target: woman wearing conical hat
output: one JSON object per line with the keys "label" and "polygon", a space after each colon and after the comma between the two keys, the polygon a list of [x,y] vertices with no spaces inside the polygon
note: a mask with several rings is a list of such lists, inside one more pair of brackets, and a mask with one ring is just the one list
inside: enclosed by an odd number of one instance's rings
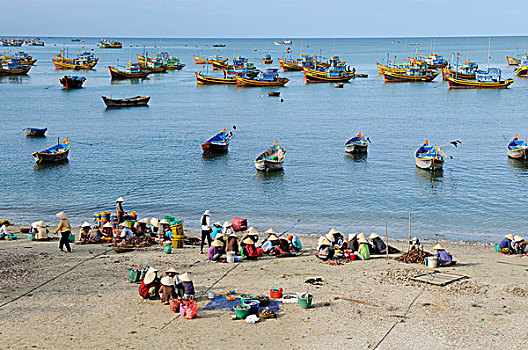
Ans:
{"label": "woman wearing conical hat", "polygon": [[122,206],[122,203],[126,201],[125,200],[123,197],[120,197],[116,199],[116,211],[117,223],[118,225],[124,221],[124,217],[126,214]]}
{"label": "woman wearing conical hat", "polygon": [[335,251],[332,248],[332,244],[326,237],[321,240],[321,241],[319,245],[317,253],[314,255],[318,258],[324,261],[328,261],[333,259]]}
{"label": "woman wearing conical hat", "polygon": [[358,237],[358,242],[359,246],[358,251],[358,255],[362,260],[366,260],[370,259],[370,250],[367,238],[366,237],[362,232]]}
{"label": "woman wearing conical hat", "polygon": [[[270,235],[266,241],[262,246],[263,252],[269,254],[273,254],[275,250],[275,248],[278,244],[279,242],[279,238],[274,234],[270,234]],[[270,231],[269,229],[267,232]]]}
{"label": "woman wearing conical hat", "polygon": [[87,243],[88,239],[89,232],[91,227],[90,223],[86,222],[85,222],[81,225],[80,234],[80,240],[82,244],[83,244]]}
{"label": "woman wearing conical hat", "polygon": [[201,239],[200,250],[202,255],[204,253],[203,248],[205,244],[206,238],[209,248],[211,245],[211,233],[212,231],[210,223],[210,210],[205,210],[201,218]]}
{"label": "woman wearing conical hat", "polygon": [[436,256],[438,264],[438,265],[443,266],[448,266],[454,264],[453,258],[451,254],[444,249],[444,247],[439,244],[437,244],[433,249],[437,251]]}
{"label": "woman wearing conical hat", "polygon": [[59,231],[61,235],[61,236],[59,244],[59,249],[64,252],[63,247],[65,246],[68,252],[71,252],[71,248],[69,242],[69,237],[71,233],[71,228],[70,223],[67,216],[64,212],[60,212],[55,215],[60,219],[60,222],[58,226],[54,232],[56,235]]}
{"label": "woman wearing conical hat", "polygon": [[258,232],[255,228],[251,226],[244,234],[242,237],[241,242],[241,246],[244,246],[244,241],[246,238],[250,238],[256,246],[256,242],[257,243],[259,238],[258,236]]}
{"label": "woman wearing conical hat", "polygon": [[513,234],[508,234],[500,241],[499,246],[499,250],[502,254],[503,253],[509,254],[513,252],[512,244],[514,239],[514,238]]}
{"label": "woman wearing conical hat", "polygon": [[247,237],[241,242],[244,244],[242,248],[242,251],[245,257],[245,259],[250,260],[254,260],[258,258],[259,257],[259,253],[257,247],[256,249],[255,242],[250,238],[252,237]]}
{"label": "woman wearing conical hat", "polygon": [[371,233],[371,234],[369,238],[371,242],[370,249],[371,247],[371,254],[386,254],[387,248],[387,247],[384,241],[375,233]]}
{"label": "woman wearing conical hat", "polygon": [[233,232],[227,238],[226,247],[226,251],[228,252],[230,251],[235,252],[235,256],[239,254],[239,248],[238,239],[237,235]]}
{"label": "woman wearing conical hat", "polygon": [[158,275],[158,270],[154,268],[149,268],[140,284],[139,289],[139,294],[142,298],[147,299],[156,299],[158,291],[161,285]]}

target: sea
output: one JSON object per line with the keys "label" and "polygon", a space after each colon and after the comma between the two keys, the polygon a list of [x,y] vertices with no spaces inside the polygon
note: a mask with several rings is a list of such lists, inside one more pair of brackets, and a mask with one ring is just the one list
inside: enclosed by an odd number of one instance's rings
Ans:
{"label": "sea", "polygon": [[[41,37],[46,46],[19,48],[39,60],[26,77],[0,77],[1,130],[0,135],[0,216],[20,225],[43,219],[49,224],[56,224],[55,212],[66,211],[74,225],[93,220],[93,213],[114,210],[116,197],[125,197],[124,210],[138,212],[138,218],[172,216],[184,219],[185,229],[200,230],[200,214],[209,208],[213,222],[242,217],[258,229],[304,233],[324,233],[333,227],[344,233],[375,232],[384,235],[386,222],[390,238],[408,237],[410,212],[412,235],[432,239],[494,241],[509,233],[526,234],[528,199],[528,164],[508,159],[506,146],[515,133],[528,138],[526,103],[528,80],[520,77],[507,90],[450,90],[440,76],[430,83],[386,83],[377,73],[376,62],[388,56],[398,62],[420,51],[425,55],[433,51],[450,59],[453,55],[479,63],[480,67],[501,67],[504,77],[515,77],[514,68],[507,66],[506,57],[526,54],[526,37],[378,38],[161,39],[157,38],[111,38],[123,42],[123,49],[97,49],[98,38],[80,38],[82,42],[72,42],[71,38]],[[280,72],[291,81],[283,88],[238,88],[234,86],[196,86],[195,72],[218,73],[193,63],[193,56],[244,56],[263,69],[262,57],[269,52],[275,60],[271,66],[278,67],[277,57],[284,56],[288,46],[274,46],[274,41],[293,40],[290,46],[293,56],[306,53],[328,58],[335,54],[369,78],[356,78],[339,90],[332,84],[305,84],[302,72]],[[183,70],[151,75],[146,80],[111,81],[108,66],[136,61],[136,54],[162,51],[178,57],[187,65]],[[414,152],[426,140],[441,145],[460,139],[458,147],[447,145],[443,148],[448,156],[443,172],[435,175],[415,167]],[[64,48],[71,57],[86,49],[101,59],[93,71],[55,71],[51,58]],[[287,149],[284,171],[276,173],[256,172],[253,159],[277,141]],[[51,146],[67,136],[71,141],[69,163],[37,166],[30,153]],[[203,157],[200,144],[224,128],[235,132],[227,154],[214,157]],[[123,97],[151,95],[149,107],[107,110],[100,96]],[[344,143],[361,131],[371,139],[367,157],[351,157],[345,153]],[[87,77],[83,90],[64,91],[58,80],[67,74]],[[48,127],[46,138],[25,138],[24,127]],[[271,90],[280,90],[280,99],[266,94]]]}

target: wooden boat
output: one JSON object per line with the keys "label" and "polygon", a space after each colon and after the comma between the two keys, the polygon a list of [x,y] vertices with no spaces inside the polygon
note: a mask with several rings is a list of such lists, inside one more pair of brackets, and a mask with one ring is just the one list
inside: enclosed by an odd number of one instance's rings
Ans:
{"label": "wooden boat", "polygon": [[199,85],[203,85],[224,84],[229,84],[233,85],[237,83],[236,80],[235,75],[228,76],[225,70],[224,73],[224,78],[205,75],[197,72],[195,72],[197,83]]}
{"label": "wooden boat", "polygon": [[304,75],[306,83],[328,83],[347,82],[354,77],[354,71],[347,71],[344,66],[331,66],[328,70],[324,71],[318,71],[304,67]]}
{"label": "wooden boat", "polygon": [[443,80],[447,80],[447,77],[451,76],[452,77],[470,80],[476,80],[476,74],[478,70],[478,63],[466,61],[463,65],[457,68],[457,67],[448,66],[441,69],[442,75]]}
{"label": "wooden boat", "polygon": [[527,76],[528,74],[528,57],[526,56],[523,56],[518,64],[520,66],[515,70],[515,74],[518,76]]}
{"label": "wooden boat", "polygon": [[408,68],[412,66],[413,65],[409,62],[397,63],[392,63],[389,59],[387,64],[377,62],[376,63],[379,75],[382,75],[384,71],[390,71],[404,73]]}
{"label": "wooden boat", "polygon": [[167,67],[163,62],[162,60],[157,58],[152,58],[154,59],[148,59],[145,64],[140,64],[141,69],[150,73],[166,73],[167,71]]}
{"label": "wooden boat", "polygon": [[290,60],[286,58],[278,58],[279,63],[283,71],[302,71],[303,69],[302,65],[301,65],[296,61]]}
{"label": "wooden boat", "polygon": [[511,79],[501,80],[501,70],[497,68],[489,68],[488,71],[481,71],[477,72],[475,80],[458,79],[451,76],[447,77],[447,80],[449,84],[449,88],[471,88],[480,89],[484,88],[491,89],[502,89],[506,88],[513,83],[516,79]]}
{"label": "wooden boat", "polygon": [[228,151],[230,140],[233,134],[232,132],[228,132],[225,128],[221,132],[215,135],[201,145],[204,154],[220,153],[224,153]]}
{"label": "wooden boat", "polygon": [[11,55],[7,55],[9,54],[4,55],[0,55],[1,58],[5,60],[14,59],[19,59],[22,66],[33,65],[37,62],[37,59],[33,59],[33,57],[24,52],[18,52]]}
{"label": "wooden boat", "polygon": [[133,79],[142,79],[147,77],[151,72],[143,70],[139,64],[129,62],[129,64],[123,71],[113,67],[109,66],[108,67],[110,71],[112,80]]}
{"label": "wooden boat", "polygon": [[510,65],[517,65],[519,64],[521,60],[519,59],[507,56],[506,55],[507,64]]}
{"label": "wooden boat", "polygon": [[428,56],[424,57],[422,57],[418,56],[414,58],[409,57],[409,61],[414,64],[423,64],[427,65],[429,69],[440,69],[446,67],[449,63],[444,57],[434,53],[433,53]]}
{"label": "wooden boat", "polygon": [[360,131],[356,136],[352,138],[345,143],[345,151],[348,153],[352,154],[356,154],[367,153],[368,147],[367,139]]}
{"label": "wooden boat", "polygon": [[264,64],[272,64],[273,62],[273,60],[270,54],[266,54],[266,56],[262,58],[263,65]]}
{"label": "wooden boat", "polygon": [[280,96],[280,92],[278,91],[268,91],[268,96],[271,97],[278,97]]}
{"label": "wooden boat", "polygon": [[278,42],[274,42],[274,43],[276,46],[291,45],[292,43],[292,41],[290,40],[283,40],[285,41]]}
{"label": "wooden boat", "polygon": [[222,63],[226,63],[228,60],[228,58],[222,58],[219,56],[215,56],[208,58],[204,58],[194,55],[193,54],[195,64],[207,64],[211,62],[209,61],[216,61]]}
{"label": "wooden boat", "polygon": [[47,128],[28,128],[24,129],[25,132],[27,137],[45,137],[45,134],[47,130]]}
{"label": "wooden boat", "polygon": [[178,57],[174,57],[168,54],[170,53],[166,52],[160,52],[156,57],[162,59],[163,63],[167,66],[167,70],[182,70],[186,65],[182,63]]}
{"label": "wooden boat", "polygon": [[31,38],[25,41],[28,46],[38,46],[40,47],[45,46],[45,43],[37,38]]}
{"label": "wooden boat", "polygon": [[32,66],[31,65],[27,66],[22,66],[20,62],[20,59],[7,59],[9,60],[4,60],[0,61],[0,76],[3,75],[25,75],[28,73]]}
{"label": "wooden boat", "polygon": [[226,47],[226,44],[214,44],[213,47]]}
{"label": "wooden boat", "polygon": [[151,96],[138,96],[130,98],[118,99],[114,99],[102,96],[102,98],[107,107],[112,108],[128,107],[132,107],[147,106]]}
{"label": "wooden boat", "polygon": [[257,170],[262,171],[269,171],[280,170],[283,168],[283,164],[285,160],[285,156],[286,150],[282,147],[280,147],[280,143],[276,142],[267,150],[255,158],[254,163]]}
{"label": "wooden boat", "polygon": [[526,140],[522,139],[521,140],[519,135],[515,135],[514,137],[509,143],[507,147],[508,153],[508,157],[513,158],[511,159],[526,160],[527,158],[527,154],[528,144]]}
{"label": "wooden boat", "polygon": [[56,69],[65,69],[84,70],[88,70],[93,69],[98,62],[99,58],[95,58],[94,54],[90,52],[86,52],[80,53],[77,57],[72,59],[64,56],[64,50],[61,50],[59,54],[55,56],[52,60]]}
{"label": "wooden boat", "polygon": [[260,72],[258,76],[254,78],[250,78],[246,76],[236,75],[236,80],[237,86],[244,87],[253,87],[276,86],[283,86],[290,81],[288,78],[279,77],[278,73],[278,69],[274,68],[267,68],[265,72]]}
{"label": "wooden boat", "polygon": [[384,78],[386,82],[429,82],[433,80],[438,76],[439,72],[430,70],[424,69],[420,66],[412,66],[406,69],[404,73],[390,70],[384,70],[383,72]]}
{"label": "wooden boat", "polygon": [[71,76],[69,76],[65,75],[64,77],[59,80],[65,89],[80,89],[86,79],[85,77]]}
{"label": "wooden boat", "polygon": [[70,144],[69,138],[65,138],[62,142],[59,142],[55,145],[49,148],[42,151],[32,153],[32,155],[38,164],[43,163],[51,163],[56,162],[67,161],[69,152]]}
{"label": "wooden boat", "polygon": [[439,170],[443,169],[444,162],[446,156],[439,146],[430,145],[427,139],[422,146],[418,148],[415,154],[415,162],[417,167],[423,169],[432,171]]}
{"label": "wooden boat", "polygon": [[213,70],[219,70],[230,69],[234,68],[234,66],[227,63],[223,63],[218,61],[216,61],[212,60],[214,61],[210,61],[211,66],[212,64]]}
{"label": "wooden boat", "polygon": [[105,39],[101,39],[101,41],[97,42],[97,46],[100,48],[111,48],[115,49],[122,48],[122,43],[118,41],[113,41]]}

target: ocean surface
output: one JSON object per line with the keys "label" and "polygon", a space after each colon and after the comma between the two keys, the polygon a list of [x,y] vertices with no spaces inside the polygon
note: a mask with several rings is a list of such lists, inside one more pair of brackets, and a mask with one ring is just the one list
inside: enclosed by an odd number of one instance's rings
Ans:
{"label": "ocean surface", "polygon": [[[95,211],[113,211],[116,197],[125,196],[124,210],[137,210],[139,217],[172,215],[185,219],[185,228],[199,230],[199,214],[210,208],[213,221],[227,221],[234,216],[247,217],[250,224],[260,229],[290,230],[294,232],[327,232],[332,226],[343,232],[383,232],[386,219],[390,237],[407,237],[408,213],[412,211],[412,233],[425,238],[492,241],[509,232],[525,234],[528,204],[528,165],[507,159],[506,145],[515,133],[528,138],[526,103],[528,80],[519,78],[508,90],[450,90],[440,76],[432,83],[386,83],[377,75],[376,62],[389,53],[400,60],[414,54],[417,47],[427,54],[432,50],[449,58],[456,51],[486,67],[488,59],[488,38],[293,39],[292,54],[309,53],[329,58],[334,52],[369,78],[353,80],[340,90],[329,84],[304,84],[302,72],[280,73],[292,80],[280,92],[284,102],[267,96],[267,88],[238,88],[234,86],[197,86],[194,73],[203,67],[193,65],[193,55],[213,56],[213,44],[222,43],[227,47],[216,49],[224,58],[242,54],[262,68],[261,58],[269,51],[278,67],[277,56],[283,56],[287,47],[272,44],[278,39],[121,39],[124,49],[97,49],[98,38],[82,38],[83,42],[71,42],[69,38],[41,38],[47,46],[21,48],[39,60],[26,77],[0,77],[0,100],[2,120],[0,135],[0,216],[21,224],[43,219],[55,224],[54,213],[65,210],[76,224],[92,218]],[[125,65],[144,49],[152,53],[161,44],[163,50],[181,58],[185,70],[150,76],[145,80],[111,82],[107,66],[118,62]],[[440,145],[458,139],[462,144],[443,148],[450,156],[440,177],[415,168],[413,153],[425,139]],[[94,71],[55,71],[51,59],[65,45],[72,56],[82,47],[93,51],[100,60]],[[492,37],[490,66],[503,68],[504,77],[514,77],[513,68],[507,68],[505,56],[526,51],[525,37]],[[277,140],[288,149],[283,173],[257,174],[252,160]],[[30,153],[49,147],[66,136],[71,139],[70,162],[59,165],[36,165]],[[237,127],[227,155],[204,159],[199,145],[223,128]],[[103,95],[116,98],[151,95],[150,107],[107,110],[101,99]],[[371,139],[367,158],[359,159],[345,155],[344,143],[361,130]],[[87,77],[83,90],[64,91],[58,81],[64,74],[73,74]],[[27,127],[48,127],[47,138],[27,139],[22,130]]]}

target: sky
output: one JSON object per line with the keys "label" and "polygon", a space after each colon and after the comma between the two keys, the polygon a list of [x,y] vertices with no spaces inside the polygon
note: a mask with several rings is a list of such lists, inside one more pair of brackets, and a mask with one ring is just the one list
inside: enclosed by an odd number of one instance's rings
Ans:
{"label": "sky", "polygon": [[523,0],[509,3],[492,0],[368,0],[153,0],[0,0],[0,8],[3,13],[0,22],[0,35],[7,36],[124,37],[223,38],[249,38],[254,37],[273,38],[326,37],[330,38],[349,37],[389,37],[525,35],[528,6],[522,7]]}

